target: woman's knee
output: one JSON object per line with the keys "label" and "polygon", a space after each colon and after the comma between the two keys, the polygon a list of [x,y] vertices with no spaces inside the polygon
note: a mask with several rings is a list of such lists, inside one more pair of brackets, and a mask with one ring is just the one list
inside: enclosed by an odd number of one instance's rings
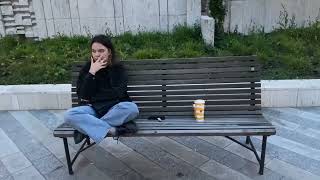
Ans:
{"label": "woman's knee", "polygon": [[64,114],[64,121],[67,123],[71,123],[72,124],[75,119],[74,117],[77,113],[77,111],[76,111],[72,108],[70,109],[68,109]]}
{"label": "woman's knee", "polygon": [[119,105],[121,108],[122,109],[130,115],[128,116],[135,118],[139,115],[139,111],[138,107],[135,103],[131,102],[122,102],[120,103],[119,104]]}
{"label": "woman's knee", "polygon": [[92,107],[80,106],[79,107],[75,107],[67,110],[64,114],[64,119],[66,123],[70,123],[71,124],[76,123],[74,122],[78,120],[79,119],[75,116],[82,114],[91,114],[90,109],[87,109]]}

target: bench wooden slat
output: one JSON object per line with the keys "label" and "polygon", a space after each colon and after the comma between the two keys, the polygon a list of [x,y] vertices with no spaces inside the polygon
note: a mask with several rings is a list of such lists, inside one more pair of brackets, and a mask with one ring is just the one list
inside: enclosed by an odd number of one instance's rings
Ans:
{"label": "bench wooden slat", "polygon": [[130,60],[124,61],[128,64],[141,64],[139,65],[147,64],[151,64],[155,65],[160,64],[175,64],[194,63],[199,63],[199,62],[203,63],[224,62],[231,62],[235,61],[240,62],[250,61],[252,62],[257,61],[257,58],[254,56],[228,56],[230,57],[224,56],[226,57],[208,57],[188,58],[183,58],[185,59],[178,58],[158,59],[154,59],[134,60]]}
{"label": "bench wooden slat", "polygon": [[129,77],[129,80],[133,80],[132,79],[137,81],[140,80],[170,80],[189,79],[208,79],[227,78],[236,78],[234,77],[243,78],[249,78],[256,77],[260,76],[260,73],[254,72],[241,72],[239,73],[221,73],[201,74],[188,74],[190,75],[179,74],[161,75],[162,74],[152,75],[145,75],[147,74],[141,75],[133,75]]}
{"label": "bench wooden slat", "polygon": [[[180,63],[178,64],[189,63],[199,63],[199,62],[203,63],[210,62],[208,63],[217,62],[244,62],[248,61],[251,62],[255,62],[257,61],[257,57],[255,56],[224,56],[222,57],[208,57],[188,58],[183,58],[185,59],[177,58],[157,59],[153,59],[133,60],[126,60],[122,61],[125,62],[127,64],[137,64],[141,65],[145,64],[150,65],[150,64],[154,65],[161,64],[173,64]],[[78,61],[73,63],[73,67],[82,67],[84,63],[83,61]]]}
{"label": "bench wooden slat", "polygon": [[[146,64],[136,64],[125,61],[126,67],[129,70],[149,70],[168,69],[166,70],[173,69],[193,69],[201,67],[214,68],[234,67],[260,67],[260,65],[258,62],[246,61],[240,62],[242,61],[226,62],[219,62],[201,63],[197,62],[193,63],[189,63],[187,62],[183,64],[182,63],[170,64],[158,64],[154,65]],[[83,66],[77,66],[72,69],[74,71],[72,72],[77,72],[81,70]]]}
{"label": "bench wooden slat", "polygon": [[[261,94],[250,95],[248,94],[243,94],[235,95],[232,94],[228,95],[205,95],[179,96],[181,95],[177,96],[131,96],[132,100],[136,102],[143,101],[161,101],[184,100],[188,100],[192,101],[195,99],[204,99],[206,98],[212,100],[227,100],[250,99],[259,99],[261,98]],[[76,94],[72,94],[72,101],[76,102],[78,101],[78,97]]]}
{"label": "bench wooden slat", "polygon": [[[134,102],[140,107],[157,106],[168,106],[166,107],[173,106],[192,106],[193,102],[194,101],[180,102],[163,102],[160,101],[156,102]],[[206,101],[206,105],[241,105],[260,104],[261,102],[261,100],[239,100],[237,101]]]}
{"label": "bench wooden slat", "polygon": [[[184,111],[191,112],[193,111],[193,109],[192,105],[188,106],[184,106],[168,107],[140,107],[138,108],[146,112],[151,112],[155,111],[162,112],[171,112],[176,111],[180,112]],[[259,110],[262,108],[259,106],[250,106],[246,105],[242,106],[235,106],[229,105],[231,106],[207,106],[204,108],[208,111],[229,110]]]}
{"label": "bench wooden slat", "polygon": [[[260,82],[248,83],[247,81],[246,83],[230,84],[211,84],[191,85],[180,85],[182,84],[176,85],[167,85],[165,86],[161,85],[149,86],[151,85],[133,86],[134,85],[128,86],[128,91],[132,91],[147,90],[176,90],[183,89],[187,90],[198,89],[223,89],[236,88],[234,89],[243,88],[256,88],[261,87],[261,86]],[[76,86],[74,85],[71,90],[75,93],[76,91]]]}
{"label": "bench wooden slat", "polygon": [[[254,129],[233,129],[225,130],[221,129],[213,130],[141,130],[137,132],[134,136],[246,136],[257,135],[255,136],[262,135],[273,135],[275,134],[275,130],[274,128],[260,129],[256,129],[252,128]],[[126,135],[129,136],[133,136],[131,135]],[[125,134],[124,137],[126,136]]]}
{"label": "bench wooden slat", "polygon": [[258,78],[219,78],[217,79],[196,79],[178,80],[157,80],[151,81],[153,80],[138,81],[132,80],[128,82],[128,85],[167,85],[186,84],[194,84],[213,83],[223,83],[248,82],[260,82],[260,79]]}
{"label": "bench wooden slat", "polygon": [[165,95],[188,95],[207,94],[235,94],[254,93],[261,93],[261,89],[235,89],[213,90],[206,90],[208,89],[200,90],[186,90],[180,89],[182,90],[160,91],[162,90],[148,91],[130,91],[127,93],[131,96],[137,96],[141,95],[146,96]]}
{"label": "bench wooden slat", "polygon": [[[194,85],[184,85],[168,86],[170,85],[164,86],[159,85],[157,86],[128,86],[128,91],[141,90],[172,90],[187,89],[185,90],[194,89],[217,89],[236,88],[252,88],[261,87],[261,84],[259,83],[246,83],[242,84],[212,84]],[[77,87],[73,87],[75,88]],[[75,90],[77,89],[73,89]]]}
{"label": "bench wooden slat", "polygon": [[[251,112],[247,111],[241,110],[243,111],[206,111],[205,114],[207,116],[223,116],[232,117],[242,115],[253,115],[251,116],[257,115],[261,115],[261,111],[260,110],[250,111]],[[192,111],[180,112],[149,112],[141,111],[139,117],[160,116],[186,116],[188,117],[193,116],[193,112]]]}
{"label": "bench wooden slat", "polygon": [[203,95],[185,96],[169,96],[161,97],[163,96],[158,97],[152,96],[147,97],[135,96],[131,96],[131,98],[135,101],[161,101],[180,100],[188,100],[192,101],[195,99],[205,99],[205,98],[217,100],[228,100],[247,99],[260,99],[261,97],[261,95],[260,94],[250,95],[245,94],[243,95]]}

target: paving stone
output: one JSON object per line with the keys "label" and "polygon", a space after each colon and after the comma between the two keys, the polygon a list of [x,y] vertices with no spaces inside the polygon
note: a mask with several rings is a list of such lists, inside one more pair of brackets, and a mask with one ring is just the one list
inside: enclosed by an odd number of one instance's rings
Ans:
{"label": "paving stone", "polygon": [[21,130],[21,124],[20,124],[16,122],[15,123],[15,118],[9,113],[6,111],[0,111],[0,121],[1,119],[0,128],[1,128],[7,133],[13,132],[17,132],[17,131]]}
{"label": "paving stone", "polygon": [[206,156],[214,160],[219,161],[231,153],[225,150],[224,149],[214,145],[195,137],[189,137],[186,136],[182,137],[169,137],[176,141],[192,149],[197,152],[201,153],[201,154]]}
{"label": "paving stone", "polygon": [[199,138],[210,143],[222,148],[224,148],[228,146],[232,143],[232,141],[224,137],[218,136],[198,136],[198,138]]}
{"label": "paving stone", "polygon": [[[315,160],[320,161],[320,150],[314,148],[288,139],[275,135],[268,138],[269,145],[270,144],[272,144],[277,146],[283,148],[301,155]],[[262,140],[262,137],[257,137],[257,138]],[[318,141],[314,142],[316,144],[317,142]]]}
{"label": "paving stone", "polygon": [[60,122],[57,117],[58,116],[56,116],[52,113],[46,110],[37,110],[35,111],[31,111],[29,112],[33,115],[47,127],[51,130],[54,130],[59,124],[60,126]]}
{"label": "paving stone", "polygon": [[276,173],[266,170],[265,171],[263,175],[257,174],[259,175],[257,175],[253,178],[251,179],[256,180],[292,180],[292,179],[286,176],[281,176],[280,174]]}
{"label": "paving stone", "polygon": [[110,153],[114,156],[118,158],[120,158],[124,156],[133,151],[133,150],[122,143],[119,141],[118,143],[117,141],[112,139],[112,137],[108,137],[103,140],[103,141],[99,143],[99,146],[103,148],[106,151]]}
{"label": "paving stone", "polygon": [[283,127],[293,130],[295,130],[300,127],[300,125],[296,123],[289,121],[288,120],[273,116],[266,113],[263,113],[264,117],[270,122],[272,122],[273,125],[277,127]]}
{"label": "paving stone", "polygon": [[2,162],[1,160],[0,162],[0,180],[4,179],[9,178],[10,174],[10,173]]}
{"label": "paving stone", "polygon": [[29,112],[27,111],[13,111],[15,112],[10,112],[15,119],[29,132],[32,134],[35,139],[44,144],[49,144],[56,141],[58,139],[52,136],[52,130],[50,130],[44,125],[35,117]]}
{"label": "paving stone", "polygon": [[146,158],[140,154],[134,151],[131,152],[120,159],[127,164],[130,167],[141,174],[144,178],[151,179],[169,179],[174,177],[171,173],[171,175],[162,168],[158,166],[158,165]]}
{"label": "paving stone", "polygon": [[[267,149],[266,154],[267,154],[272,157],[283,161],[288,163],[305,170],[317,175],[320,175],[320,170],[319,172],[320,166],[320,162],[310,158],[301,155],[291,151],[269,143],[267,145]],[[260,140],[256,138],[252,138],[252,140],[255,145],[257,150],[261,151]]]}
{"label": "paving stone", "polygon": [[45,178],[32,166],[29,167],[24,169],[20,171],[13,174],[14,179],[17,180],[45,180]]}
{"label": "paving stone", "polygon": [[219,160],[219,164],[220,163],[226,166],[231,168],[232,169],[237,170],[243,167],[248,161],[249,160],[244,159],[241,157],[237,155],[231,153],[231,154],[228,155],[223,158],[224,159]]}
{"label": "paving stone", "polygon": [[127,173],[131,171],[132,170],[122,162],[117,158],[116,158],[111,154],[107,152],[102,148],[98,146],[94,146],[94,147],[88,149],[82,153],[82,155],[91,161],[92,161],[95,166],[100,170],[107,173],[110,177],[118,178],[118,177],[122,176]]}
{"label": "paving stone", "polygon": [[287,176],[297,180],[303,179],[312,180],[319,180],[320,178],[320,176],[315,175],[307,171],[301,169],[297,167],[277,159],[273,159],[271,162],[266,165],[266,167],[278,173],[284,175],[282,176]]}
{"label": "paving stone", "polygon": [[310,137],[300,133],[295,132],[297,131],[292,131],[285,128],[279,127],[277,127],[277,136],[280,136],[284,138],[289,139],[294,141],[316,149],[320,150],[320,143],[314,143],[318,141],[317,139]]}
{"label": "paving stone", "polygon": [[281,175],[266,168],[264,168],[264,174],[262,175],[259,174],[259,165],[255,164],[251,162],[249,162],[246,164],[240,169],[239,170],[240,173],[244,174],[249,177],[253,179],[257,179],[276,180],[281,180],[285,177]]}
{"label": "paving stone", "polygon": [[96,168],[93,164],[89,164],[81,170],[76,173],[75,174],[77,180],[87,180],[91,179],[98,180],[108,180],[117,179],[109,176],[104,173]]}
{"label": "paving stone", "polygon": [[312,120],[313,119],[305,119],[296,115],[284,112],[281,111],[275,108],[269,108],[265,110],[264,113],[268,113],[268,115],[272,117],[277,118],[288,120],[288,121],[293,122],[300,125],[301,126],[318,129],[320,129],[320,122]]}
{"label": "paving stone", "polygon": [[119,179],[124,180],[148,180],[148,179],[144,177],[140,174],[133,170],[129,172],[120,177],[119,178]]}
{"label": "paving stone", "polygon": [[190,179],[211,179],[213,178],[206,173],[198,169],[193,167],[185,162],[166,152],[155,146],[149,142],[141,138],[133,137],[129,138],[122,138],[120,141],[144,156],[158,164],[158,165],[174,174],[178,177],[182,176],[183,178]]}
{"label": "paving stone", "polygon": [[3,178],[0,177],[0,180],[14,180],[13,176],[11,175],[9,175]]}
{"label": "paving stone", "polygon": [[[61,162],[54,156],[53,155],[49,155],[49,156],[36,160],[32,162],[36,169],[44,175],[49,173],[53,171],[61,168],[65,168]],[[51,163],[48,163],[49,162]]]}
{"label": "paving stone", "polygon": [[74,175],[69,175],[68,172],[67,168],[58,168],[60,169],[56,169],[47,174],[45,174],[45,178],[48,180],[76,180],[76,176]]}
{"label": "paving stone", "polygon": [[300,127],[296,129],[295,130],[295,131],[301,134],[303,134],[310,137],[317,139],[320,139],[320,131],[316,129],[305,127]]}
{"label": "paving stone", "polygon": [[37,160],[50,155],[53,154],[48,150],[47,150],[44,146],[40,144],[38,147],[39,148],[37,148],[32,151],[25,153],[25,156],[31,161]]}
{"label": "paving stone", "polygon": [[31,166],[31,162],[20,152],[18,152],[5,157],[1,160],[6,167],[7,169],[10,173],[14,173],[23,169],[27,167]]}
{"label": "paving stone", "polygon": [[[74,172],[81,171],[81,169],[91,163],[92,165],[93,163],[93,162],[84,157],[82,154],[80,154],[75,161],[73,165],[73,170]],[[67,169],[67,162],[66,157],[63,157],[58,159],[61,161],[66,168],[64,169]],[[70,155],[72,159],[74,157],[76,153],[73,153],[71,154]]]}
{"label": "paving stone", "polygon": [[42,146],[37,140],[32,137],[31,138],[27,137],[20,137],[22,138],[17,138],[14,142],[19,149],[19,150],[25,154],[31,152],[37,151],[38,148],[39,150]]}
{"label": "paving stone", "polygon": [[19,152],[19,149],[17,147],[11,140],[7,135],[2,129],[1,127],[0,130],[0,159],[11,154],[13,154]]}
{"label": "paving stone", "polygon": [[206,172],[215,178],[219,180],[229,180],[233,179],[242,180],[250,180],[250,178],[228,167],[213,160],[211,160],[209,161],[200,167],[200,169]]}
{"label": "paving stone", "polygon": [[[232,143],[232,144],[225,148],[226,150],[235,154],[236,154],[241,157],[257,164],[258,164],[258,162],[253,152],[243,147],[236,143]],[[267,163],[273,158],[266,155],[265,159],[265,163]],[[258,151],[257,151],[258,154],[262,153]]]}
{"label": "paving stone", "polygon": [[144,139],[146,139],[153,144],[170,153],[196,167],[200,166],[210,159],[209,158],[194,151],[173,140],[166,137],[147,137]]}

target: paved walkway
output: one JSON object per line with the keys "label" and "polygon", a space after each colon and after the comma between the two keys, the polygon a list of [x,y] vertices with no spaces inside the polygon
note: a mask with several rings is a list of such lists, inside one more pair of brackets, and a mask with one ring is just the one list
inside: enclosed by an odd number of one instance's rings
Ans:
{"label": "paved walkway", "polygon": [[[49,110],[33,111],[0,111],[0,180],[9,179],[23,180],[62,179],[96,180],[103,179],[126,179],[130,180],[151,179],[207,179],[230,180],[234,179],[241,180],[259,179],[274,180],[291,179],[320,180],[320,106],[312,108],[272,108],[264,109],[264,114],[277,128],[277,135],[268,138],[265,176],[258,175],[258,165],[253,154],[242,147],[225,138],[219,137],[161,137],[123,138],[118,143],[108,138],[98,145],[85,151],[76,162],[74,169],[75,173],[73,176],[68,175],[62,140],[53,137],[52,130],[62,122],[62,115],[64,111]],[[70,138],[69,143],[74,154],[77,147]],[[253,142],[258,145],[261,137],[254,137]],[[261,149],[259,144],[257,150]]]}

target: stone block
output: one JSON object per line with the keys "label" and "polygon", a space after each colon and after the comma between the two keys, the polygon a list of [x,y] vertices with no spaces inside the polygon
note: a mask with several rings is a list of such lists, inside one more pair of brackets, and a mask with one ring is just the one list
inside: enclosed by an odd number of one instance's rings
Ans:
{"label": "stone block", "polygon": [[19,106],[17,97],[16,95],[6,94],[0,94],[0,100],[1,98],[0,105],[0,110],[19,110]]}
{"label": "stone block", "polygon": [[8,15],[6,16],[13,15],[14,15],[12,6],[10,5],[2,5],[1,7],[0,5],[0,10],[2,15]]}
{"label": "stone block", "polygon": [[297,107],[298,89],[283,89],[281,90],[266,90],[262,91],[261,96],[261,103],[262,107]]}
{"label": "stone block", "polygon": [[43,108],[46,109],[53,109],[56,107],[58,107],[57,96],[56,94],[49,94],[31,93],[23,93],[17,95],[18,99],[19,106],[20,110],[39,109]]}
{"label": "stone block", "polygon": [[298,98],[297,99],[297,107],[317,106],[320,106],[320,89],[312,89],[314,90],[308,89],[299,89],[299,90],[297,94]]}
{"label": "stone block", "polygon": [[205,16],[201,16],[201,30],[202,36],[204,40],[204,41],[207,45],[214,46],[214,42],[215,24],[215,20],[211,17]]}

